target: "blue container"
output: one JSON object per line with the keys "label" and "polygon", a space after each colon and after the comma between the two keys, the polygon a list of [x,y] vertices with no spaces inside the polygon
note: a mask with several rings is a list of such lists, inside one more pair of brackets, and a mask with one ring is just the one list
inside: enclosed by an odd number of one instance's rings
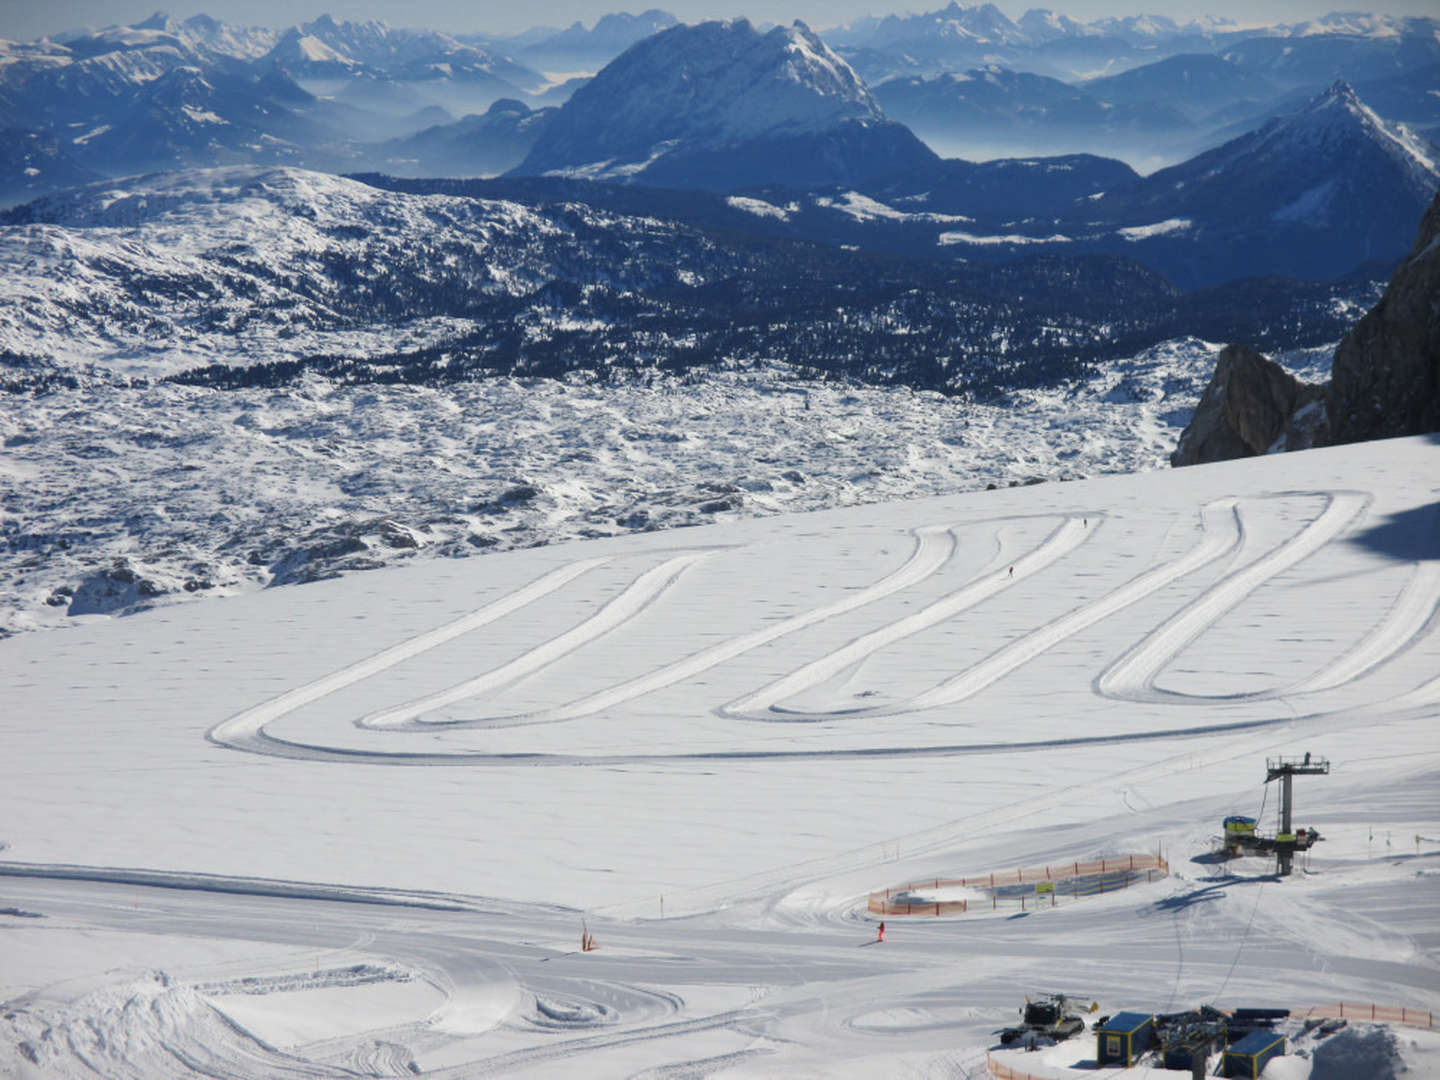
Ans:
{"label": "blue container", "polygon": [[1150,1048],[1154,1033],[1154,1015],[1135,1012],[1121,1012],[1111,1017],[1105,1024],[1096,1027],[1097,1045],[1097,1061],[1099,1065],[1118,1064],[1128,1068],[1144,1053]]}
{"label": "blue container", "polygon": [[1222,1071],[1224,1076],[1249,1080],[1257,1080],[1268,1062],[1275,1057],[1285,1054],[1285,1037],[1269,1031],[1254,1031],[1227,1048],[1222,1059]]}
{"label": "blue container", "polygon": [[1218,1033],[1197,1035],[1184,1042],[1167,1045],[1163,1053],[1163,1065],[1165,1069],[1181,1071],[1193,1071],[1198,1060],[1202,1072],[1217,1041],[1222,1037]]}

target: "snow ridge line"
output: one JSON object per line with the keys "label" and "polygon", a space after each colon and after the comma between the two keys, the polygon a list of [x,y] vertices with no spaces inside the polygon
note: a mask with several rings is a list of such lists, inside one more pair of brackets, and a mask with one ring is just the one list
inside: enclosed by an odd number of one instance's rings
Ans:
{"label": "snow ridge line", "polygon": [[1328,502],[1322,513],[1289,540],[1219,582],[1198,599],[1182,608],[1098,676],[1093,685],[1100,696],[1143,702],[1213,702],[1216,698],[1176,693],[1154,688],[1154,680],[1185,648],[1266,581],[1312,555],[1352,526],[1367,509],[1372,497],[1364,492],[1340,491],[1296,494],[1323,494]]}
{"label": "snow ridge line", "polygon": [[223,721],[207,732],[206,738],[213,743],[230,748],[255,751],[261,745],[265,726],[308,704],[503,617],[556,590],[585,573],[611,561],[614,557],[600,557],[578,561],[556,569],[502,598],[448,624],[400,643],[303,686],[287,692]]}
{"label": "snow ridge line", "polygon": [[1068,554],[1094,533],[1082,521],[1072,516],[1063,521],[1041,544],[1012,563],[1014,574],[998,569],[971,582],[920,611],[864,635],[759,690],[716,709],[720,715],[774,722],[809,722],[837,716],[889,715],[915,707],[908,703],[874,708],[813,712],[784,710],[779,703],[818,685],[878,651],[940,623],[980,603]]}
{"label": "snow ridge line", "polygon": [[562,634],[495,669],[430,695],[362,717],[354,723],[361,728],[403,730],[502,723],[507,720],[538,722],[542,719],[560,720],[567,717],[547,717],[543,714],[523,714],[513,717],[448,720],[421,720],[421,714],[503,687],[556,662],[566,655],[613,631],[632,619],[672,587],[685,571],[719,549],[711,548],[679,555],[643,573],[598,612]]}

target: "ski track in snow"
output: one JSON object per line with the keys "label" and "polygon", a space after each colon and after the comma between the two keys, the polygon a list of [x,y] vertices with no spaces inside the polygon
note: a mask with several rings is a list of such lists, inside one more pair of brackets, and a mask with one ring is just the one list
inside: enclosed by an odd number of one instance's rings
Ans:
{"label": "ski track in snow", "polygon": [[[881,649],[938,624],[981,603],[1019,581],[1048,566],[1084,542],[1089,534],[1082,520],[1071,517],[1054,530],[1041,545],[1017,559],[1008,569],[999,569],[984,575],[957,591],[919,612],[873,631],[757,692],[719,710],[725,715],[758,719],[776,719],[776,703],[820,684]],[[826,719],[835,713],[813,713],[804,715],[788,714],[785,719]],[[852,712],[883,714],[904,710],[900,709],[852,710]]]}
{"label": "ski track in snow", "polygon": [[[1359,523],[1372,499],[1359,491],[1325,493],[1328,503],[1321,514],[1290,539],[1219,582],[1198,599],[1183,608],[1097,677],[1094,688],[1104,696],[1135,701],[1212,703],[1216,700],[1256,700],[1336,686],[1377,664],[1422,628],[1428,616],[1416,625],[1408,610],[1414,605],[1402,603],[1398,618],[1393,610],[1380,631],[1329,670],[1321,672],[1295,687],[1234,695],[1187,695],[1155,687],[1159,675],[1187,646],[1263,584],[1312,555]],[[1399,633],[1410,630],[1403,638],[1388,630],[1393,625]]]}
{"label": "ski track in snow", "polygon": [[590,570],[611,561],[605,558],[578,561],[560,568],[495,602],[437,629],[410,639],[320,679],[288,692],[234,716],[211,729],[207,737],[218,745],[254,750],[268,724],[302,707],[480,627],[495,621],[556,590]]}
{"label": "ski track in snow", "polygon": [[[428,726],[417,721],[423,713],[496,690],[551,665],[563,657],[613,631],[632,619],[672,587],[689,567],[710,555],[711,551],[699,551],[676,556],[640,575],[623,592],[590,618],[554,639],[491,671],[415,701],[362,717],[357,726],[380,729],[401,729]],[[509,722],[544,722],[544,713],[534,717],[500,717],[467,722],[494,726]],[[553,720],[569,718],[557,716]],[[466,721],[448,721],[452,724]]]}
{"label": "ski track in snow", "polygon": [[[1245,539],[1241,501],[1227,496],[1201,508],[1202,539],[1186,554],[1148,570],[1127,584],[1019,638],[967,670],[906,699],[879,707],[808,711],[785,709],[783,702],[812,689],[879,651],[974,607],[1064,558],[1102,530],[1105,518],[1097,511],[1093,527],[1070,515],[1037,546],[1000,569],[989,570],[923,610],[872,630],[755,692],[713,710],[724,717],[782,723],[893,715],[957,704],[1087,628],[1236,550]],[[1344,718],[1352,709],[1265,719],[1234,720],[1128,733],[1106,733],[1035,740],[811,750],[723,750],[697,753],[593,754],[380,751],[282,739],[264,730],[271,723],[360,680],[371,677],[472,630],[495,622],[564,587],[611,558],[572,562],[460,619],[238,714],[209,731],[209,740],[230,748],[294,759],[390,765],[469,764],[483,765],[832,758],[959,754],[1147,740],[1246,730],[1302,719]],[[638,677],[555,708],[524,714],[451,719],[426,717],[432,710],[481,696],[539,672],[603,636],[618,632],[661,597],[677,588],[685,572],[715,549],[683,552],[643,572],[594,615],[557,637],[490,671],[440,691],[357,719],[359,728],[413,731],[460,727],[502,727],[580,719],[694,677],[740,655],[825,620],[851,613],[931,577],[954,556],[958,540],[954,526],[915,529],[915,548],[900,569],[849,597],[725,641]],[[1158,704],[1265,700],[1335,689],[1363,677],[1412,644],[1432,626],[1440,599],[1440,567],[1420,561],[1411,582],[1372,632],[1326,667],[1293,686],[1244,694],[1205,696],[1180,694],[1155,687],[1156,679],[1190,644],[1261,586],[1343,536],[1364,518],[1371,497],[1358,491],[1306,492],[1327,499],[1321,514],[1295,534],[1188,602],[1095,679],[1094,691],[1103,696]],[[1396,711],[1420,708],[1440,698],[1440,679],[1393,699]]]}

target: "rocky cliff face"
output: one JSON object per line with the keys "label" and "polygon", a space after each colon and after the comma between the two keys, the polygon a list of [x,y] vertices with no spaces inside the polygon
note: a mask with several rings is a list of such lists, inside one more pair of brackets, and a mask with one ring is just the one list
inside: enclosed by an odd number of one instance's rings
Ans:
{"label": "rocky cliff face", "polygon": [[1382,299],[1340,343],[1333,364],[1327,441],[1335,444],[1440,431],[1440,196],[1439,192],[1424,218],[1413,252],[1394,275]]}
{"label": "rocky cliff face", "polygon": [[1242,345],[1230,345],[1221,351],[1214,376],[1170,459],[1174,467],[1249,456],[1273,450],[1290,450],[1440,431],[1440,196],[1438,192],[1422,221],[1419,236],[1408,259],[1397,270],[1379,303],[1342,340],[1333,359],[1331,383],[1318,386],[1303,384],[1254,350]]}
{"label": "rocky cliff face", "polygon": [[1313,445],[1325,421],[1324,387],[1302,383],[1251,347],[1229,344],[1218,356],[1216,369],[1190,424],[1186,428],[1170,461],[1176,467],[1258,455],[1275,450],[1303,449]]}

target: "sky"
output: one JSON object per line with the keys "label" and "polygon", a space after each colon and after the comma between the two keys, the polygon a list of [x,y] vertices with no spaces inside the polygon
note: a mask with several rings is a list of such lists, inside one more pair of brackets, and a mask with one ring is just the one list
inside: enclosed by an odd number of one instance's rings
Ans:
{"label": "sky", "polygon": [[[639,11],[648,6],[662,7],[687,21],[744,15],[758,22],[789,22],[799,17],[819,29],[849,21],[864,14],[936,10],[949,0],[887,1],[883,0],[677,0],[626,4],[623,0],[534,0],[522,5],[484,0],[410,0],[402,6],[391,0],[199,0],[169,5],[157,0],[0,0],[0,37],[22,41],[79,27],[135,23],[160,7],[181,19],[200,12],[240,25],[287,26],[327,12],[341,19],[384,19],[394,25],[431,27],[438,30],[514,33],[532,26],[565,26],[577,20],[589,25],[602,15],[617,10]],[[1050,7],[1081,19],[1146,12],[1185,18],[1204,12],[1247,21],[1296,21],[1357,5],[1331,0],[1216,0],[1198,6],[1189,0],[1072,0],[1034,0],[1030,3],[1003,3],[996,5],[1013,19],[1031,6]],[[1388,0],[1382,10],[1395,14],[1434,15],[1436,0]]]}

